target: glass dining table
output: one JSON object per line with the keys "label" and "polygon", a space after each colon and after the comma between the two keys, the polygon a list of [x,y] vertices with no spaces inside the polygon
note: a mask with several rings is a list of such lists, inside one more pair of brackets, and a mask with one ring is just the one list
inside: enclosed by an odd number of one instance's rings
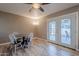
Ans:
{"label": "glass dining table", "polygon": [[27,34],[17,34],[19,35],[15,35],[16,41],[21,41],[22,43],[23,39],[25,39],[26,35]]}

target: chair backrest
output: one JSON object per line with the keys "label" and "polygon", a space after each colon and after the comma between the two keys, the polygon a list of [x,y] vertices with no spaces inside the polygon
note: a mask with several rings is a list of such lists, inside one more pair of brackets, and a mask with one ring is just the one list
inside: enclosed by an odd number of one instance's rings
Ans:
{"label": "chair backrest", "polygon": [[12,35],[13,34],[9,34],[9,38],[12,44],[14,44],[14,39]]}
{"label": "chair backrest", "polygon": [[14,36],[20,34],[17,32],[13,32],[12,35],[15,41],[17,38]]}
{"label": "chair backrest", "polygon": [[29,37],[31,42],[33,38],[33,33],[30,33],[28,36],[28,39]]}

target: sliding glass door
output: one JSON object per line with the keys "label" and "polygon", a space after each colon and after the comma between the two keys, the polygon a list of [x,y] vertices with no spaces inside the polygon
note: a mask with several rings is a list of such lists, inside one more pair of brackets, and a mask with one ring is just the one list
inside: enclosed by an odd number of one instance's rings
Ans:
{"label": "sliding glass door", "polygon": [[60,34],[61,40],[60,38],[61,45],[63,45],[67,47],[74,48],[76,47],[76,14],[74,13],[70,13],[72,14],[69,14],[61,16],[60,21],[61,26],[60,30],[61,30]]}

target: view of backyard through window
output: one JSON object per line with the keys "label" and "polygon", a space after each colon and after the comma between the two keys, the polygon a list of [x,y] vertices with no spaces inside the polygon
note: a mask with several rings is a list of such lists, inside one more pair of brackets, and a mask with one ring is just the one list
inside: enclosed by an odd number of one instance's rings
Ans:
{"label": "view of backyard through window", "polygon": [[[71,44],[71,39],[70,35],[71,37],[70,32],[70,19],[62,19],[60,23],[61,23],[61,34],[60,32],[61,36],[61,43],[70,44]],[[55,41],[56,37],[55,39],[56,35],[56,21],[52,21],[50,22],[49,22],[48,27],[48,31],[49,35],[48,33],[48,39]],[[60,31],[60,30],[59,29],[59,31]]]}
{"label": "view of backyard through window", "polygon": [[71,40],[70,35],[71,37],[70,32],[70,19],[64,19],[62,20],[61,21],[61,42],[63,43],[70,44],[71,42]]}

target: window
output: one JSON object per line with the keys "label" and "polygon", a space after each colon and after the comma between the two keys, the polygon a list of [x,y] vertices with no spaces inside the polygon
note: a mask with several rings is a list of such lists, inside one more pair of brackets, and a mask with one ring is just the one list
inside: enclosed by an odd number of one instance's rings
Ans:
{"label": "window", "polygon": [[56,30],[56,23],[57,22],[53,21],[49,23],[48,27],[48,31],[49,35],[48,33],[48,39],[53,40],[55,40],[55,36]]}

